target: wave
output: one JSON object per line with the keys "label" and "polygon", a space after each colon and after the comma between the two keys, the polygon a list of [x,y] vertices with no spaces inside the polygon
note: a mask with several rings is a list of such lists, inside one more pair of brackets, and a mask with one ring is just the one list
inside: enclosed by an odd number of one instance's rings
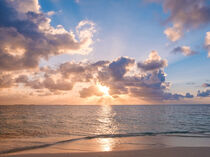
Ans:
{"label": "wave", "polygon": [[118,134],[102,134],[90,136],[86,136],[84,137],[71,139],[59,141],[52,143],[45,144],[33,146],[29,146],[16,148],[8,150],[0,151],[0,154],[5,154],[18,152],[27,150],[31,150],[35,149],[44,148],[59,144],[73,142],[83,140],[87,140],[99,138],[116,138],[129,137],[146,136],[151,136],[164,135],[168,135],[186,137],[209,137],[210,139],[210,132],[208,131],[201,131],[197,132],[187,131],[170,131],[168,132],[148,132],[136,133]]}

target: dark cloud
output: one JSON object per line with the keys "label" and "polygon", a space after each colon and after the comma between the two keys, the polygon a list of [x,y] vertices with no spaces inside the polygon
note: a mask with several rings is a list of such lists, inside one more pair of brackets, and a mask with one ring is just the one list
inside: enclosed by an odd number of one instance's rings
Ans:
{"label": "dark cloud", "polygon": [[119,58],[115,61],[114,61],[108,65],[110,66],[108,67],[111,72],[111,74],[113,77],[114,78],[117,80],[121,79],[126,73],[129,67],[130,66],[134,64],[135,60],[127,57],[121,57]]}
{"label": "dark cloud", "polygon": [[204,87],[210,87],[210,83],[205,83],[201,86]]}
{"label": "dark cloud", "polygon": [[183,47],[177,47],[172,50],[172,51],[170,52],[175,54],[180,53],[186,56],[191,56],[196,54],[199,52],[191,50],[190,47],[186,46],[181,46]]}
{"label": "dark cloud", "polygon": [[186,96],[179,94],[174,94],[167,92],[167,88],[168,89],[170,84],[167,82],[165,82],[165,74],[163,71],[159,70],[160,71],[153,72],[147,75],[146,76],[146,77],[141,78],[141,83],[138,83],[138,85],[132,86],[130,90],[130,94],[134,96],[139,97],[148,101],[156,101],[173,100],[177,100],[185,98],[192,98],[193,96],[189,97],[189,92]]}
{"label": "dark cloud", "polygon": [[197,94],[198,97],[210,97],[210,90],[207,90],[202,92],[199,90]]}
{"label": "dark cloud", "polygon": [[143,62],[139,62],[138,65],[139,68],[145,71],[149,71],[156,70],[163,68],[167,66],[167,62],[166,60],[162,60],[158,55],[159,54],[155,51],[152,51],[149,57],[146,61]]}
{"label": "dark cloud", "polygon": [[164,98],[167,100],[178,100],[184,98],[193,98],[194,96],[192,94],[188,93],[185,94],[187,95],[178,94],[164,93]]}
{"label": "dark cloud", "polygon": [[194,96],[189,93],[186,93],[185,97],[188,98],[193,98]]}
{"label": "dark cloud", "polygon": [[[71,53],[86,54],[91,50],[90,45],[93,43],[92,38],[92,34],[95,32],[94,27],[94,23],[87,21],[81,21],[77,27],[77,34],[80,41],[76,40],[75,35],[71,32],[66,31],[61,24],[55,28],[50,25],[51,19],[39,10],[38,0],[30,0],[31,3],[29,3],[25,0],[21,1],[18,0],[14,1],[5,0],[1,0],[0,5],[0,66],[0,70],[15,70],[33,68],[37,67],[41,58],[45,58],[46,59],[51,56],[60,54],[65,53]],[[30,4],[28,6],[25,4]],[[20,5],[22,8],[21,10]]]}

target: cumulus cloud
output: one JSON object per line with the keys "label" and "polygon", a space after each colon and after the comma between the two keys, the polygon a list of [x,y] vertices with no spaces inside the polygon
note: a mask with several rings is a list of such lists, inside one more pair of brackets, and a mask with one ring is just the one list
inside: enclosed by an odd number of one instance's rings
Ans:
{"label": "cumulus cloud", "polygon": [[205,47],[207,48],[208,52],[208,56],[210,59],[210,32],[208,32],[206,33],[205,42]]}
{"label": "cumulus cloud", "polygon": [[149,56],[149,57],[146,61],[142,62],[139,62],[138,65],[139,68],[145,71],[149,71],[156,70],[163,68],[167,66],[167,60],[165,60],[161,59],[161,58],[156,51],[152,51]]}
{"label": "cumulus cloud", "polygon": [[167,20],[166,19],[166,23],[172,23],[172,27],[168,27],[164,32],[167,37],[173,42],[178,40],[183,36],[184,32],[193,29],[197,28],[206,24],[210,22],[210,7],[207,1],[205,0],[149,0],[147,1],[154,2],[160,2],[164,5],[163,6],[165,12],[169,12],[170,14]]}
{"label": "cumulus cloud", "polygon": [[[120,95],[129,95],[129,96],[147,100],[152,101],[177,100],[183,98],[192,98],[192,95],[189,94],[185,95],[178,94],[174,94],[167,92],[168,88],[170,87],[170,83],[165,81],[166,74],[164,73],[163,68],[167,65],[167,61],[161,59],[157,52],[153,51],[150,54],[148,59],[141,64],[140,69],[143,69],[143,71],[133,70],[137,66],[139,66],[134,59],[126,57],[121,57],[114,61],[110,62],[107,66],[103,66],[97,73],[95,79],[100,83],[110,88],[109,92],[112,97],[116,97]],[[129,73],[129,75],[125,74]]]}
{"label": "cumulus cloud", "polygon": [[135,60],[127,57],[122,57],[118,58],[115,62],[114,60],[113,62],[109,64],[108,70],[110,71],[112,76],[113,76],[114,79],[118,80],[122,78],[126,73],[129,69],[129,66],[132,66],[134,64]]}
{"label": "cumulus cloud", "polygon": [[186,93],[185,97],[188,98],[193,98],[194,96],[192,94],[188,93]]}
{"label": "cumulus cloud", "polygon": [[[69,62],[62,64],[55,69],[49,67],[45,67],[41,68],[39,72],[29,76],[21,75],[16,78],[16,83],[21,84],[32,89],[37,90],[47,90],[52,93],[70,91],[74,88],[79,92],[81,98],[86,98],[94,96],[99,97],[103,95],[103,94],[96,85],[100,84],[109,88],[109,94],[113,99],[122,96],[134,97],[143,100],[145,100],[150,102],[154,101],[177,100],[187,98],[194,98],[189,92],[185,95],[174,93],[169,93],[170,83],[166,81],[166,75],[164,71],[164,67],[168,64],[166,60],[161,59],[157,52],[153,51],[150,54],[148,59],[142,62],[137,63],[133,58],[125,57],[120,57],[112,61],[100,61],[92,63],[90,62]],[[83,86],[78,87],[76,84],[86,84],[85,87]],[[142,63],[140,67],[139,63]]]}
{"label": "cumulus cloud", "polygon": [[181,46],[183,47],[177,46],[179,47],[174,48],[171,52],[175,54],[180,53],[186,56],[191,56],[196,54],[199,52],[191,50],[191,48],[187,46]]}
{"label": "cumulus cloud", "polygon": [[210,90],[202,91],[201,93],[200,89],[197,94],[198,97],[210,97]]}
{"label": "cumulus cloud", "polygon": [[26,13],[30,11],[33,12],[38,13],[40,12],[40,8],[41,8],[39,4],[39,1],[37,0],[7,0],[8,3],[20,13]]}
{"label": "cumulus cloud", "polygon": [[182,27],[178,25],[175,25],[175,26],[167,28],[166,30],[165,28],[164,34],[173,42],[174,42],[178,40],[182,37],[183,34]]}
{"label": "cumulus cloud", "polygon": [[[157,52],[152,51],[148,59],[144,62],[144,66],[139,66],[144,69],[142,72],[136,70],[132,72],[128,75],[124,75],[134,69],[137,64],[133,59],[126,58],[119,58],[115,61],[111,62],[108,66],[103,67],[98,73],[97,81],[109,87],[110,89],[110,94],[114,97],[120,95],[129,95],[132,97],[137,97],[141,99],[145,99],[149,101],[156,100],[156,101],[171,100],[177,100],[181,98],[188,98],[185,96],[174,94],[167,92],[170,85],[170,83],[165,81],[166,74],[164,73],[163,68],[167,65],[166,61],[161,59]],[[110,65],[114,64],[114,68]],[[130,65],[128,64],[126,63],[130,63]],[[121,64],[125,63],[127,64]]]}
{"label": "cumulus cloud", "polygon": [[[0,35],[1,33],[0,42],[0,70],[19,70],[29,68],[33,68],[37,67],[41,58],[45,58],[46,59],[51,56],[66,53],[75,54],[87,54],[92,50],[91,46],[93,43],[93,34],[95,31],[95,25],[93,22],[85,20],[80,22],[76,28],[76,32],[68,31],[61,25],[54,27],[50,24],[51,20],[46,14],[40,11],[38,0],[2,0],[0,3],[0,8],[1,12],[0,17]],[[14,64],[7,64],[12,63]]]}
{"label": "cumulus cloud", "polygon": [[83,88],[79,93],[80,93],[80,97],[84,98],[94,96],[101,96],[104,94],[100,91],[99,90],[96,86],[91,86],[87,88]]}

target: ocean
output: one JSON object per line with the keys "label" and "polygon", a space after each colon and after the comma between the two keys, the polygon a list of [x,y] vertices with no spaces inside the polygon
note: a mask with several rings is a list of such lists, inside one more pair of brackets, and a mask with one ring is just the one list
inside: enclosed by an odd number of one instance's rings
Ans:
{"label": "ocean", "polygon": [[[87,140],[94,140],[103,139],[107,143],[106,139],[115,139],[115,146],[120,144],[129,145],[138,145],[135,139],[144,137],[158,137],[162,136],[175,137],[197,137],[210,140],[210,105],[117,105],[113,106],[107,105],[68,105],[5,105],[1,105],[0,110],[0,154],[36,149],[51,147],[59,144],[83,141],[83,148],[92,145]],[[95,151],[106,151],[113,150],[113,148],[108,147],[103,149],[98,149]],[[82,148],[82,144],[78,144],[76,149],[78,150]],[[125,138],[134,139],[128,142]],[[157,139],[151,143],[154,144],[160,139]],[[68,145],[67,149],[71,150],[71,146]],[[90,145],[84,146],[84,143],[89,143]],[[111,144],[113,147],[113,140]]]}

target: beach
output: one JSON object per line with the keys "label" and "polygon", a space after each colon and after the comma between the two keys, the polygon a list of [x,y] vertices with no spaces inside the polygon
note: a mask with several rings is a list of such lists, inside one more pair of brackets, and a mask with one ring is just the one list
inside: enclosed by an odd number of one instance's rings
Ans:
{"label": "beach", "polygon": [[171,136],[145,136],[143,137],[133,137],[111,138],[99,138],[80,140],[72,142],[68,142],[58,143],[38,148],[26,147],[22,150],[14,149],[13,151],[1,154],[1,155],[9,157],[52,157],[56,156],[65,157],[103,157],[107,156],[114,157],[130,157],[134,156],[147,157],[209,157],[210,151],[210,138],[208,137],[202,138],[204,137],[193,137]]}
{"label": "beach", "polygon": [[[169,106],[1,106],[2,115],[0,114],[1,119],[0,123],[2,127],[0,134],[0,156],[21,156],[26,157],[41,156],[45,157],[52,156],[111,156],[128,156],[174,157],[172,156],[180,157],[185,156],[193,157],[193,155],[202,157],[209,156],[210,145],[209,116],[210,106],[206,105],[198,105],[184,106],[173,105]],[[46,110],[48,113],[46,116]]]}
{"label": "beach", "polygon": [[7,156],[10,157],[108,157],[106,156],[113,157],[138,157],[136,156],[143,157],[209,157],[210,153],[210,147],[175,147],[173,148],[167,148],[153,149],[143,150],[123,151],[103,152],[95,152],[89,153],[91,152],[85,153],[59,153],[51,154],[53,153],[41,154],[31,154],[11,155]]}

